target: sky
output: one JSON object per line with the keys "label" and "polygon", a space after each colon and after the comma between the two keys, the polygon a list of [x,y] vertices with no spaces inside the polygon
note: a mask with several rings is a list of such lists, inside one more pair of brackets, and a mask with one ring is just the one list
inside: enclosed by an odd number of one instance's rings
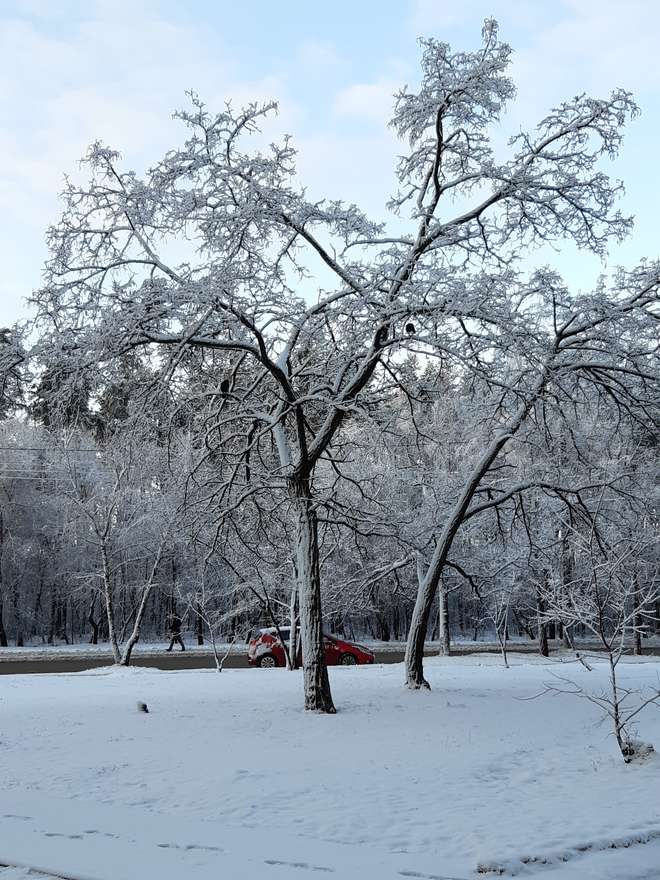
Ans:
{"label": "sky", "polygon": [[[393,169],[399,147],[388,125],[394,92],[406,83],[414,87],[418,77],[419,36],[432,36],[448,42],[456,49],[476,49],[484,17],[493,16],[500,22],[500,36],[515,48],[511,72],[519,94],[501,122],[502,136],[533,127],[553,105],[583,91],[600,98],[619,86],[633,91],[643,113],[631,123],[620,158],[603,169],[627,185],[621,209],[637,218],[632,238],[612,249],[608,264],[634,265],[640,258],[660,256],[656,218],[660,195],[658,148],[660,141],[660,70],[657,41],[660,30],[659,0],[397,0],[337,0],[323,4],[300,0],[188,0],[0,0],[0,327],[30,315],[25,299],[39,284],[46,254],[45,231],[58,218],[64,173],[75,173],[87,145],[98,138],[122,154],[124,166],[141,172],[182,139],[184,130],[172,117],[173,110],[187,106],[186,90],[195,90],[211,109],[221,109],[228,98],[238,105],[253,100],[278,99],[280,113],[267,133],[272,138],[289,133],[298,151],[298,174],[312,195],[353,201],[379,220],[394,186]],[[603,267],[599,260],[563,244],[557,252],[543,252],[532,259],[557,266],[574,288],[591,287]]]}

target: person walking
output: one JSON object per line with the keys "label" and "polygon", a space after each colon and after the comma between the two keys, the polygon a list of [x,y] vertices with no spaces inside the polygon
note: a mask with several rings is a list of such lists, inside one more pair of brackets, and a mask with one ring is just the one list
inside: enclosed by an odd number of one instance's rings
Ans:
{"label": "person walking", "polygon": [[173,612],[168,615],[168,631],[170,638],[170,642],[169,647],[165,650],[168,652],[172,651],[175,644],[179,644],[181,651],[185,651],[185,646],[181,634],[182,621],[180,617],[176,612]]}

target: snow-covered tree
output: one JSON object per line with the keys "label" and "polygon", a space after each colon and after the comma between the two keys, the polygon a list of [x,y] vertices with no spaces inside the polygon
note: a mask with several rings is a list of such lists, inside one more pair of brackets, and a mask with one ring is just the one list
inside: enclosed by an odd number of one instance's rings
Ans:
{"label": "snow-covered tree", "polygon": [[609,392],[631,375],[645,387],[648,378],[649,332],[644,320],[657,289],[657,267],[649,265],[617,278],[614,291],[575,299],[549,271],[521,278],[521,261],[531,247],[563,238],[602,256],[610,238],[626,235],[632,224],[614,208],[620,188],[598,168],[599,158],[617,155],[625,122],[637,109],[629,93],[619,90],[602,100],[581,95],[551,111],[532,132],[514,136],[505,159],[496,158],[488,137],[515,91],[507,72],[511,52],[489,19],[477,52],[455,52],[437,40],[423,40],[421,86],[397,94],[392,125],[406,146],[398,166],[391,224],[371,223],[355,205],[310,200],[295,179],[295,153],[288,138],[264,149],[259,130],[275,109],[275,104],[211,113],[194,94],[189,109],[179,114],[188,136],[141,177],[122,169],[119,153],[97,142],[87,154],[88,182],[67,184],[63,217],[48,233],[50,253],[44,286],[34,297],[39,313],[41,357],[62,366],[60,395],[108,384],[117,364],[137,352],[160,369],[150,389],[169,396],[190,413],[210,521],[219,529],[242,510],[259,523],[265,511],[280,511],[295,579],[302,638],[306,709],[334,712],[323,652],[321,540],[334,534],[324,526],[351,437],[350,422],[383,401],[404,367],[404,351],[445,358],[474,390],[490,440],[480,450],[454,503],[436,527],[419,585],[407,653],[408,684],[421,687],[423,644],[431,607],[462,522],[503,499],[482,500],[477,493],[500,454],[549,393],[559,394],[570,376],[578,376]]}

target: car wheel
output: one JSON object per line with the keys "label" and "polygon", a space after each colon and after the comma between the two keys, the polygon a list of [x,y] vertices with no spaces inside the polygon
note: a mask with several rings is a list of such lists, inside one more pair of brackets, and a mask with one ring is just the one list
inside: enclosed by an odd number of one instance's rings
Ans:
{"label": "car wheel", "polygon": [[339,659],[339,665],[344,665],[348,666],[357,665],[357,659],[354,654],[350,653],[343,653]]}
{"label": "car wheel", "polygon": [[264,654],[258,660],[256,665],[260,668],[273,668],[277,667],[276,657],[272,654]]}

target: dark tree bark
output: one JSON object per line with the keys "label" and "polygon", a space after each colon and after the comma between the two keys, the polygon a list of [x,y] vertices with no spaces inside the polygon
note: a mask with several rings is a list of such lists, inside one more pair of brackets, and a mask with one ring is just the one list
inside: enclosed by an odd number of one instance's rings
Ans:
{"label": "dark tree bark", "polygon": [[303,666],[305,709],[332,714],[336,712],[332,699],[328,674],[325,662],[323,640],[321,591],[319,561],[317,514],[310,496],[310,484],[307,478],[292,477],[289,482],[289,489],[297,519],[296,528],[297,538],[295,567],[298,585]]}
{"label": "dark tree bark", "polygon": [[0,510],[0,647],[8,647],[8,642],[6,632],[4,625],[4,609],[3,592],[4,588],[3,571],[4,530],[4,520],[2,512]]}
{"label": "dark tree bark", "polygon": [[[561,560],[560,560],[562,589],[565,593],[567,591],[573,576],[572,571],[572,560],[565,527],[562,531],[561,548]],[[573,638],[568,626],[563,625],[561,635],[563,647],[568,648],[572,647]]]}
{"label": "dark tree bark", "polygon": [[[38,628],[37,623],[39,619],[39,613],[41,609],[43,591],[45,579],[45,562],[41,561],[39,569],[39,579],[37,592],[35,597],[30,632],[31,637],[36,634]],[[44,635],[40,632],[42,639]]]}
{"label": "dark tree bark", "polygon": [[643,621],[638,602],[638,598],[635,594],[633,597],[633,654],[639,656],[643,654],[642,641],[642,627]]}
{"label": "dark tree bark", "polygon": [[144,620],[148,605],[149,599],[152,593],[157,571],[161,562],[165,539],[163,538],[154,559],[148,572],[148,576],[143,587],[139,603],[136,610],[133,629],[123,650],[119,664],[123,666],[129,666],[131,660],[132,652],[140,637],[142,624]]}
{"label": "dark tree bark", "polygon": [[[6,632],[4,625],[4,609],[2,595],[0,591],[0,647],[8,647],[8,644]],[[0,587],[1,590],[1,584]]]}
{"label": "dark tree bark", "polygon": [[200,646],[204,644],[203,623],[203,619],[201,611],[201,607],[198,602],[195,609],[196,617],[196,632],[197,644]]}
{"label": "dark tree bark", "polygon": [[23,617],[20,606],[20,592],[17,583],[14,582],[12,592],[12,598],[14,625],[15,642],[17,647],[24,647],[23,621]]}
{"label": "dark tree bark", "polygon": [[98,644],[99,625],[94,616],[96,599],[96,595],[93,593],[88,611],[88,615],[87,619],[92,629],[92,632],[89,641],[90,644]]}
{"label": "dark tree bark", "polygon": [[[482,480],[510,439],[516,434],[534,405],[543,393],[549,378],[550,370],[556,351],[555,345],[555,351],[541,371],[534,387],[507,424],[491,441],[476,464],[444,526],[441,531],[425,576],[420,579],[407,642],[405,660],[407,686],[413,689],[430,687],[423,674],[423,659],[424,645],[431,608],[456,535],[467,517],[470,506]],[[477,505],[469,515],[473,515],[482,508]]]}
{"label": "dark tree bark", "polygon": [[458,611],[458,625],[461,635],[464,635],[466,626],[465,625],[465,609],[463,599],[459,596],[457,605]]}
{"label": "dark tree bark", "polygon": [[56,584],[54,581],[51,587],[50,606],[49,628],[47,642],[49,645],[53,645],[56,625],[56,617],[57,597]]}
{"label": "dark tree bark", "polygon": [[102,560],[103,585],[106,617],[110,642],[114,660],[116,664],[120,663],[121,657],[116,630],[115,617],[116,615],[112,579],[112,571],[109,552],[104,540],[100,547]]}
{"label": "dark tree bark", "polygon": [[539,651],[542,656],[547,657],[549,656],[548,632],[548,625],[543,621],[543,617],[545,610],[545,603],[539,591],[537,590],[536,595],[538,618],[538,631]]}

